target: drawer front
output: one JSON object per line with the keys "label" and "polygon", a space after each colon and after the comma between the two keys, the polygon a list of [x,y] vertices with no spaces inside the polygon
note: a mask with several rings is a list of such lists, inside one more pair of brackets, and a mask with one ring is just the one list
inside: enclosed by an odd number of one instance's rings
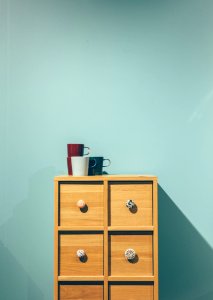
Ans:
{"label": "drawer front", "polygon": [[[153,276],[153,238],[152,234],[140,234],[126,235],[114,234],[109,236],[109,245],[110,275],[115,276]],[[135,253],[135,258],[129,260],[125,257],[125,253],[127,249],[133,249]]]}
{"label": "drawer front", "polygon": [[120,300],[118,299],[127,300],[153,300],[153,285],[111,285],[109,289],[110,293],[109,291],[110,296],[109,299],[112,300]]}
{"label": "drawer front", "polygon": [[99,285],[60,285],[59,290],[59,300],[103,300],[103,286]]}
{"label": "drawer front", "polygon": [[[60,218],[59,223],[62,226],[99,226],[103,225],[103,184],[90,184],[84,183],[86,184],[61,184],[60,189],[60,209],[59,214]],[[85,207],[79,208],[77,204],[79,200],[83,200]]]}
{"label": "drawer front", "polygon": [[[109,188],[110,190],[110,210],[109,225],[114,226],[153,226],[153,219],[152,214],[153,216],[152,208],[153,204],[152,195],[152,183],[124,183],[120,184],[116,183],[111,183]],[[131,208],[127,208],[126,204],[128,200],[132,200],[134,202],[134,206]]]}
{"label": "drawer front", "polygon": [[[94,276],[103,275],[103,234],[91,234],[60,234],[59,237],[60,248],[59,249],[59,275],[64,276]],[[77,255],[77,250],[83,250],[85,254],[81,259]]]}

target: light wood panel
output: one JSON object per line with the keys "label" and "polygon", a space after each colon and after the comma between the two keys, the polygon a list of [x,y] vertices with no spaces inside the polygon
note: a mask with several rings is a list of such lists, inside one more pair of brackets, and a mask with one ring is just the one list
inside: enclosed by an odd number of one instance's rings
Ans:
{"label": "light wood panel", "polygon": [[[152,211],[152,184],[146,184],[140,183],[134,184],[126,182],[128,183],[119,184],[115,183],[111,183],[109,187],[110,189],[109,202],[110,208],[109,225],[112,226],[123,226],[123,225],[131,227],[132,226],[153,226]],[[129,199],[133,200],[135,204],[134,209],[130,209],[126,207],[126,203]]]}
{"label": "light wood panel", "polygon": [[[153,255],[152,250],[153,246],[152,239],[152,235],[115,235],[111,234],[109,239],[109,243],[110,251],[109,249],[110,263],[110,275],[115,276],[148,276],[153,275]],[[124,252],[129,248],[134,249],[136,253],[136,259],[132,261],[128,261],[125,257]]]}
{"label": "light wood panel", "polygon": [[104,181],[104,300],[108,300],[108,182],[106,181]]}
{"label": "light wood panel", "polygon": [[58,281],[63,281],[61,282],[70,281],[95,281],[97,282],[102,281],[104,280],[104,276],[58,276]]}
{"label": "light wood panel", "polygon": [[[90,235],[84,234],[60,234],[59,237],[60,248],[59,261],[60,264],[59,273],[60,276],[94,276],[103,275],[103,234],[88,234]],[[83,249],[87,256],[85,261],[81,261],[77,256],[76,253],[78,249]]]}
{"label": "light wood panel", "polygon": [[60,291],[59,300],[103,300],[103,286],[99,285],[80,285],[82,286],[76,285],[60,285]]}
{"label": "light wood panel", "polygon": [[58,231],[80,231],[78,232],[83,231],[104,231],[104,227],[102,226],[58,226]]}
{"label": "light wood panel", "polygon": [[155,278],[154,276],[128,276],[124,275],[126,276],[109,276],[108,279],[109,282],[113,282],[117,281],[118,283],[118,281],[123,282],[129,281],[138,282],[138,281],[143,282],[147,281],[152,282],[156,279]]}
{"label": "light wood panel", "polygon": [[58,224],[58,184],[56,181],[54,184],[54,300],[58,300],[58,230],[57,232]]}
{"label": "light wood panel", "polygon": [[153,286],[151,285],[111,285],[110,288],[110,300],[153,300]]}
{"label": "light wood panel", "polygon": [[157,178],[156,176],[147,174],[148,175],[140,175],[131,174],[127,175],[110,175],[84,176],[75,176],[65,175],[57,176],[53,179],[57,182],[74,182],[79,181],[83,182],[88,181],[101,181],[105,180],[110,181],[150,181],[157,180]]}
{"label": "light wood panel", "polygon": [[154,235],[153,240],[154,238],[154,249],[153,247],[154,255],[154,273],[155,277],[154,294],[154,300],[158,300],[159,296],[159,292],[158,271],[158,185],[156,179],[153,183],[153,204],[154,202],[153,208],[153,212],[154,224],[155,228]]}
{"label": "light wood panel", "polygon": [[[103,184],[92,184],[86,183],[88,184],[60,184],[60,226],[103,226]],[[84,209],[79,209],[76,204],[78,200],[84,200],[87,207]]]}
{"label": "light wood panel", "polygon": [[108,231],[152,231],[154,230],[154,226],[127,226],[123,225],[125,226],[110,226],[108,227]]}

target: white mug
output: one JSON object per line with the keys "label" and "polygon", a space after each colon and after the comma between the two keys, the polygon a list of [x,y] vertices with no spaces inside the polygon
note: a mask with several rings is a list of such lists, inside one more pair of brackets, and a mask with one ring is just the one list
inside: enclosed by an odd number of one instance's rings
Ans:
{"label": "white mug", "polygon": [[87,176],[88,174],[89,157],[83,156],[73,156],[71,157],[72,165],[72,170],[73,176]]}

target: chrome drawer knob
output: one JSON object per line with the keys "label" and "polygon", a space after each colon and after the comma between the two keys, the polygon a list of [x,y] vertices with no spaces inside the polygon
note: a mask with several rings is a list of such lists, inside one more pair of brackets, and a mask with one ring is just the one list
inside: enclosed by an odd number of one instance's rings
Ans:
{"label": "chrome drawer knob", "polygon": [[128,260],[133,260],[136,256],[136,252],[132,249],[127,249],[125,252],[125,258]]}
{"label": "chrome drawer knob", "polygon": [[78,249],[76,253],[78,258],[80,259],[85,257],[86,255],[85,251],[81,249],[79,249],[79,251]]}
{"label": "chrome drawer knob", "polygon": [[85,201],[81,200],[78,200],[77,203],[77,207],[80,208],[84,208],[86,205]]}
{"label": "chrome drawer knob", "polygon": [[126,206],[127,208],[131,209],[135,207],[135,204],[133,200],[129,199],[128,201],[127,199]]}

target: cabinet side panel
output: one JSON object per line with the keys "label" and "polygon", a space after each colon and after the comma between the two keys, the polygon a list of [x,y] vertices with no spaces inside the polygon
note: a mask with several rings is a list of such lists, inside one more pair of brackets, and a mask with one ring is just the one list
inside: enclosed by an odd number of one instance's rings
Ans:
{"label": "cabinet side panel", "polygon": [[58,300],[58,196],[59,190],[58,183],[59,182],[55,181],[54,186],[54,300]]}
{"label": "cabinet side panel", "polygon": [[158,184],[156,179],[154,182],[153,180],[153,211],[154,229],[154,237],[153,235],[154,243],[154,276],[155,280],[154,285],[154,300],[158,300],[158,284],[159,286],[158,277]]}

